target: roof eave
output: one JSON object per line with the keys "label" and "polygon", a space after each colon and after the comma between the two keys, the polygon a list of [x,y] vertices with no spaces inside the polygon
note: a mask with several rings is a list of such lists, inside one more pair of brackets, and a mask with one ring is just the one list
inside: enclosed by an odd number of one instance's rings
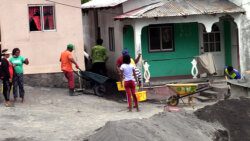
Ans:
{"label": "roof eave", "polygon": [[180,15],[166,16],[149,17],[143,16],[133,16],[119,17],[120,16],[114,17],[114,20],[119,20],[134,19],[143,19],[143,18],[147,19],[160,18],[175,17],[183,17],[185,18],[189,16],[205,15],[210,15],[225,14],[232,14],[236,13],[245,14],[245,11],[239,11],[235,12],[228,12],[212,13],[197,14],[193,14],[187,15],[189,14],[184,15]]}

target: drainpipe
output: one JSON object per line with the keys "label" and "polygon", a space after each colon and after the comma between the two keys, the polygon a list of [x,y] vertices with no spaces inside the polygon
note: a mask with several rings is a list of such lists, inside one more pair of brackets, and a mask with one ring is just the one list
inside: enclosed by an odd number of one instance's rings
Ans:
{"label": "drainpipe", "polygon": [[99,37],[100,39],[100,36],[98,32],[98,27],[99,23],[98,18],[98,9],[94,9],[94,21],[95,35],[95,42]]}

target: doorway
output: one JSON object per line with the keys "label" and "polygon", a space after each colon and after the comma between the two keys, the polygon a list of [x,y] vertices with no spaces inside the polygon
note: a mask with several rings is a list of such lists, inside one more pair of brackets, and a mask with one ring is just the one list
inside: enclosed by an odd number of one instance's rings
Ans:
{"label": "doorway", "polygon": [[216,71],[217,75],[220,76],[224,74],[225,59],[225,55],[222,30],[220,23],[216,23],[212,26],[212,30],[211,32],[207,32],[204,25],[200,24],[199,28],[200,34],[200,54],[207,53],[212,53],[214,59]]}

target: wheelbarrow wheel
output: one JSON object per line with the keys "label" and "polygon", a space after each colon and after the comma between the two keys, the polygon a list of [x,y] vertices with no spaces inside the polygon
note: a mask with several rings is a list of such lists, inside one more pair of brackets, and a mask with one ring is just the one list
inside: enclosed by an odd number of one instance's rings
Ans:
{"label": "wheelbarrow wheel", "polygon": [[179,97],[175,95],[171,96],[168,98],[167,104],[170,106],[174,106],[178,105],[179,101]]}
{"label": "wheelbarrow wheel", "polygon": [[96,95],[101,97],[104,96],[105,92],[106,94],[106,89],[105,85],[99,84],[101,85],[97,85],[93,87],[94,93]]}

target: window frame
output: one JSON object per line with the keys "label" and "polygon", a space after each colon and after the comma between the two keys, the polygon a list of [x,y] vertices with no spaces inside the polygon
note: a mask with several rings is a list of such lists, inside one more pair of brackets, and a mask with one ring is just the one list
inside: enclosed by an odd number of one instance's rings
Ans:
{"label": "window frame", "polygon": [[[148,52],[152,53],[159,52],[173,52],[175,51],[174,38],[174,25],[172,24],[164,24],[162,25],[150,25],[148,28]],[[156,49],[152,50],[151,47],[150,36],[151,38],[150,33],[150,29],[153,28],[159,28],[160,30],[160,49]],[[165,49],[163,48],[162,33],[162,28],[169,28],[171,29],[172,43],[172,48],[170,49]]]}
{"label": "window frame", "polygon": [[109,51],[115,52],[115,36],[114,27],[110,27],[108,28],[109,42]]}
{"label": "window frame", "polygon": [[[29,8],[32,7],[39,7],[41,15],[40,17],[41,25],[41,30],[39,31],[40,30],[36,31],[30,31],[30,30],[29,28],[29,32],[50,32],[57,31],[56,20],[56,12],[55,14],[56,9],[55,11],[56,8],[54,4],[28,4],[28,20],[30,19],[29,14]],[[50,30],[44,29],[45,24],[44,26],[44,11],[43,13],[44,9],[43,8],[48,6],[52,6],[53,8],[53,13],[54,25],[54,29],[48,29]],[[30,23],[28,24],[29,26],[30,29]]]}

